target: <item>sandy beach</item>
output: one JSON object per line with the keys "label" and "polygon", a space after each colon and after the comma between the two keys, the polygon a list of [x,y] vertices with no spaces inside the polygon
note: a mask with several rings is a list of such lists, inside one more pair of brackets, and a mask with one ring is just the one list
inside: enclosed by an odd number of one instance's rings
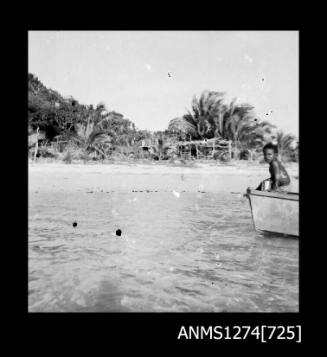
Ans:
{"label": "sandy beach", "polygon": [[[203,191],[210,192],[245,192],[247,187],[256,187],[260,181],[269,177],[268,165],[240,162],[228,165],[221,165],[214,163],[195,163],[191,166],[179,164],[175,165],[167,163],[149,162],[148,164],[136,163],[92,164],[35,163],[31,162],[29,166],[29,191],[37,191],[79,191],[83,190],[98,191],[115,191],[150,190],[167,191],[171,190],[191,192]],[[291,178],[291,191],[298,192],[298,164],[293,164],[285,165]]]}

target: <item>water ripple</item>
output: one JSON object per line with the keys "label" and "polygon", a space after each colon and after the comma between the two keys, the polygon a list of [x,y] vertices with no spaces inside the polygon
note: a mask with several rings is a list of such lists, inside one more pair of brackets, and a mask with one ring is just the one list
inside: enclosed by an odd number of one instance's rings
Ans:
{"label": "water ripple", "polygon": [[[253,230],[250,211],[247,202],[235,195],[214,193],[181,192],[179,196],[168,192],[144,193],[118,192],[89,194],[57,192],[53,194],[40,192],[29,201],[29,311],[40,311],[209,311],[281,312],[298,310],[298,240],[290,240],[279,236],[271,237],[263,236]],[[122,237],[114,235],[118,228],[122,230]],[[76,221],[77,227],[71,225]]]}

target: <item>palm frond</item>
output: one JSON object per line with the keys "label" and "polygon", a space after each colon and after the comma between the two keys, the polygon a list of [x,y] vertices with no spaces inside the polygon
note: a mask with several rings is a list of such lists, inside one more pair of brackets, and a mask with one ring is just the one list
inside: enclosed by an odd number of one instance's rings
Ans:
{"label": "palm frond", "polygon": [[225,94],[224,92],[219,92],[211,91],[209,96],[207,100],[207,104],[208,112],[211,114],[213,114],[213,112],[217,112],[217,111],[221,110],[221,104],[223,103]]}
{"label": "palm frond", "polygon": [[178,117],[171,120],[168,127],[168,130],[175,131],[179,131],[185,134],[190,134],[195,136],[197,135],[197,131],[195,125],[191,122],[183,117]]}
{"label": "palm frond", "polygon": [[277,139],[276,137],[278,147],[279,147],[281,151],[292,150],[293,143],[297,140],[296,139],[295,135],[291,134],[284,134],[283,131],[279,130],[277,133]]}
{"label": "palm frond", "polygon": [[198,119],[200,116],[200,110],[198,101],[196,97],[196,95],[194,95],[192,101],[192,109],[194,114],[193,115],[195,119]]}
{"label": "palm frond", "polygon": [[205,116],[207,112],[207,101],[210,94],[211,93],[207,90],[204,90],[201,95],[199,101],[200,116]]}

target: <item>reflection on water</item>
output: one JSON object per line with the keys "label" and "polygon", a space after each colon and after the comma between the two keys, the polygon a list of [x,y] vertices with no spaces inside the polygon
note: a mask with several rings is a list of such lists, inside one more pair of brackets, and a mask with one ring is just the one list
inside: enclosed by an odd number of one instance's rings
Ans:
{"label": "reflection on water", "polygon": [[[143,312],[221,312],[279,312],[298,311],[298,240],[276,236],[272,237],[259,234],[253,230],[251,214],[247,200],[240,195],[221,193],[181,192],[178,196],[172,192],[125,192],[33,193],[29,197],[29,311],[115,312],[120,311]],[[122,237],[114,235],[117,228],[122,230]],[[75,220],[79,225],[73,227]]]}

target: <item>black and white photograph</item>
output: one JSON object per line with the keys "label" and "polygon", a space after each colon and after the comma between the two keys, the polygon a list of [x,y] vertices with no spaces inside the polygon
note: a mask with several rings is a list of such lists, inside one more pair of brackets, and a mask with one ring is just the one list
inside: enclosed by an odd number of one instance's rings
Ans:
{"label": "black and white photograph", "polygon": [[194,313],[298,313],[299,307],[299,31],[244,31],[170,30],[81,31],[29,30],[28,35],[28,209],[28,312],[101,313]]}

